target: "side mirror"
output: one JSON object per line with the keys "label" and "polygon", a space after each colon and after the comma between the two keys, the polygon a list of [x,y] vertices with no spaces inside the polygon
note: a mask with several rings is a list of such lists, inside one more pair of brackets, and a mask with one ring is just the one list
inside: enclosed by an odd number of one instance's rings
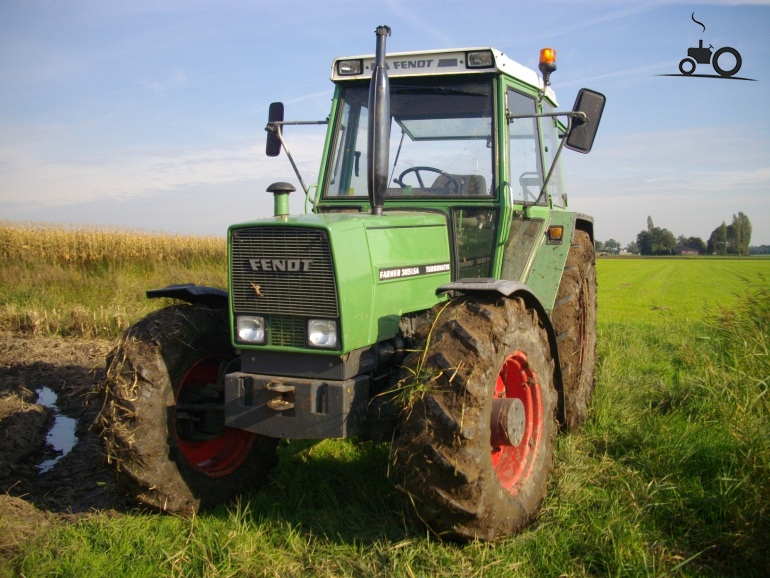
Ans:
{"label": "side mirror", "polygon": [[282,123],[284,119],[284,105],[280,102],[275,102],[270,104],[269,109],[269,113],[268,124],[266,128],[267,132],[266,151],[266,156],[274,157],[279,155],[282,147],[281,141],[278,136],[278,131],[281,130],[280,126],[272,123]]}
{"label": "side mirror", "polygon": [[583,87],[578,94],[573,109],[573,113],[582,113],[572,117],[571,128],[564,146],[570,149],[582,153],[588,153],[591,149],[595,138],[606,101],[606,97],[602,94]]}

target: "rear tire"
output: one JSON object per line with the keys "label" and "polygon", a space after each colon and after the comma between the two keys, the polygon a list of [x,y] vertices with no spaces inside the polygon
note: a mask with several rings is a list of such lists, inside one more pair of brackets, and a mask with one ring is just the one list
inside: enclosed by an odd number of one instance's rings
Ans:
{"label": "rear tire", "polygon": [[596,347],[597,289],[594,248],[589,236],[586,232],[578,230],[575,234],[568,256],[552,313],[552,322],[556,333],[563,384],[565,429],[569,431],[581,429],[585,422],[593,393],[596,356]]}
{"label": "rear tire", "polygon": [[[514,533],[533,519],[546,493],[557,427],[556,417],[557,399],[553,384],[554,364],[546,332],[534,311],[530,310],[518,298],[491,300],[476,297],[456,299],[443,310],[435,323],[425,352],[415,352],[407,362],[411,379],[405,381],[403,391],[411,395],[394,447],[397,470],[402,473],[401,488],[409,497],[420,519],[437,535],[450,538],[491,540]],[[507,417],[499,411],[507,403]]]}
{"label": "rear tire", "polygon": [[[742,59],[740,53],[732,47],[722,47],[715,52],[712,58],[712,64],[714,69],[720,76],[728,78],[736,74],[742,66]],[[730,54],[735,58],[735,63],[731,69],[726,70],[720,67],[718,63],[719,59],[724,54]]]}
{"label": "rear tire", "polygon": [[225,367],[236,356],[229,342],[229,324],[227,311],[187,305],[174,305],[152,313],[129,328],[107,359],[107,377],[104,384],[104,403],[98,421],[108,460],[117,470],[117,480],[122,489],[140,503],[164,511],[187,514],[218,504],[244,490],[259,485],[276,462],[276,440],[241,430],[223,427],[223,414],[182,410],[180,404],[223,403],[219,388],[202,386],[216,383]]}

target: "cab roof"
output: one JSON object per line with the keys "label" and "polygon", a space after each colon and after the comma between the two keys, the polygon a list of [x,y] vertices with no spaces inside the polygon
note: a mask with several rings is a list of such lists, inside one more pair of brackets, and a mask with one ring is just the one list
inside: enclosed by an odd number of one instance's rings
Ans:
{"label": "cab roof", "polygon": [[[386,64],[389,77],[428,76],[433,75],[499,73],[515,78],[539,90],[544,90],[543,80],[536,72],[507,57],[502,51],[489,47],[477,47],[413,52],[391,53],[386,55]],[[333,82],[371,78],[375,60],[375,55],[340,57],[333,61],[331,76]],[[555,101],[555,96],[550,87],[546,87],[545,91],[549,98]],[[346,64],[360,62],[359,66],[346,66]]]}

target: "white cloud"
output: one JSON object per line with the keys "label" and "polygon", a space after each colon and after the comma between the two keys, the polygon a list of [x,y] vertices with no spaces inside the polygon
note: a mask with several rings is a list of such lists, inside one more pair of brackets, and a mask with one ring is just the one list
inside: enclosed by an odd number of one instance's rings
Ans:
{"label": "white cloud", "polygon": [[[122,198],[148,195],[184,187],[218,185],[256,179],[297,181],[285,156],[274,159],[265,157],[263,143],[237,143],[219,148],[152,151],[124,151],[103,156],[70,160],[61,158],[49,159],[39,153],[34,145],[39,142],[40,138],[27,135],[27,139],[0,145],[0,156],[4,161],[0,166],[0,205],[7,217],[12,207],[52,207],[109,198]],[[307,183],[315,181],[323,140],[323,135],[310,133],[292,140],[292,153]]]}

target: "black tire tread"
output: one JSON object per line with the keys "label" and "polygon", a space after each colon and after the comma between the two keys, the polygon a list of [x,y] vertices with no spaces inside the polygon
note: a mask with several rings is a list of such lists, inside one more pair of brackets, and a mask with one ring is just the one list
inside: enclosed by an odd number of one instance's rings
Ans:
{"label": "black tire tread", "polygon": [[261,483],[276,460],[276,440],[258,436],[246,461],[229,476],[211,478],[193,469],[180,454],[169,420],[175,400],[175,388],[193,362],[211,353],[233,355],[229,340],[229,324],[226,311],[191,305],[173,305],[154,312],[132,325],[124,334],[107,358],[107,375],[102,387],[104,401],[97,422],[107,459],[116,471],[118,486],[138,502],[155,509],[186,515],[192,514],[203,508],[215,505],[245,489]]}
{"label": "black tire tread", "polygon": [[[536,514],[547,489],[547,481],[552,465],[552,451],[557,429],[556,415],[557,403],[553,384],[554,362],[550,351],[547,334],[535,312],[528,309],[520,299],[490,299],[476,297],[454,299],[435,323],[428,355],[416,351],[406,362],[412,375],[431,376],[428,388],[414,396],[408,406],[394,447],[395,463],[400,474],[399,487],[409,495],[420,519],[437,535],[454,539],[477,539],[491,540],[513,533],[531,521]],[[491,463],[489,414],[494,385],[502,360],[516,349],[523,347],[521,339],[531,351],[527,352],[540,378],[546,426],[542,453],[530,479],[524,480],[515,497],[502,490]],[[426,359],[426,367],[418,367],[421,359]]]}
{"label": "black tire tread", "polygon": [[563,385],[564,401],[564,428],[568,431],[579,430],[585,424],[594,388],[594,375],[596,359],[596,328],[597,308],[596,297],[597,289],[594,246],[586,231],[576,230],[566,262],[552,312],[552,320],[556,334]]}

